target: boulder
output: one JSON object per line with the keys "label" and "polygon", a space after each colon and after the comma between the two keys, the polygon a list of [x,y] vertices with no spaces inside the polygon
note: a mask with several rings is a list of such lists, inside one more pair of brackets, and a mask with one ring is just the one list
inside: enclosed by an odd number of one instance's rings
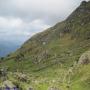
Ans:
{"label": "boulder", "polygon": [[83,64],[81,65],[89,64],[90,62],[90,51],[88,51],[83,54],[81,56],[79,60],[78,64]]}

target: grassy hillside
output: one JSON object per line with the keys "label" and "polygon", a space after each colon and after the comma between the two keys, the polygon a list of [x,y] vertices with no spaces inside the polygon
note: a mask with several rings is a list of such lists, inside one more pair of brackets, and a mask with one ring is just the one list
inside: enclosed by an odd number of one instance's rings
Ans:
{"label": "grassy hillside", "polygon": [[[79,64],[79,62],[81,55],[87,51],[89,51],[90,51],[90,1],[88,2],[86,2],[84,1],[65,21],[58,23],[54,26],[48,29],[43,32],[39,33],[35,35],[23,44],[20,49],[4,58],[4,60],[0,61],[0,67],[3,68],[8,68],[8,80],[11,81],[12,84],[17,85],[17,84],[25,90],[30,87],[34,88],[36,90],[89,90],[90,88],[90,73],[89,68],[90,70],[90,63],[89,65],[90,58],[87,57],[87,59],[85,58],[84,63],[82,59],[83,64]],[[86,64],[85,62],[88,58],[88,63]],[[2,81],[4,85],[4,83],[1,78],[1,82]],[[90,53],[88,52],[89,54],[90,56]]]}

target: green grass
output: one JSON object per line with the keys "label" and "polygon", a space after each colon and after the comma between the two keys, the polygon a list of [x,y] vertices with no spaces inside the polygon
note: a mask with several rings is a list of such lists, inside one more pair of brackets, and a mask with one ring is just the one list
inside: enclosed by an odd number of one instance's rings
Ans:
{"label": "green grass", "polygon": [[[90,2],[88,2],[86,6],[86,9],[85,7],[81,5],[76,11],[72,13],[68,19],[64,21],[59,23],[43,32],[39,33],[35,35],[23,44],[20,49],[6,57],[1,61],[0,62],[0,66],[1,68],[5,67],[8,68],[8,73],[9,71],[8,78],[9,76],[8,80],[10,80],[13,84],[13,82],[18,84],[25,90],[30,87],[32,87],[36,90],[47,90],[51,87],[55,87],[61,90],[89,90],[90,88],[90,64],[78,67],[78,63],[79,59],[83,53],[87,52],[85,51],[90,51],[90,13],[87,12],[87,11],[90,7]],[[19,75],[22,72],[29,77],[29,82],[26,82],[26,83],[19,80],[15,77],[14,76],[17,70]],[[71,68],[73,68],[73,75],[72,73],[68,74],[68,73]],[[75,67],[74,65],[76,61],[77,63],[77,65]],[[1,83],[0,84],[3,84],[2,80],[0,80]],[[11,72],[12,74],[9,73]],[[82,10],[83,8],[83,12]]]}

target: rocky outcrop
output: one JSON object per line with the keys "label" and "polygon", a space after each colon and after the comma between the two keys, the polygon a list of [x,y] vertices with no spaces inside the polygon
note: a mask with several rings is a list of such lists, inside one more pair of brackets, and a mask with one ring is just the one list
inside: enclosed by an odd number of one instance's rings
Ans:
{"label": "rocky outcrop", "polygon": [[90,63],[90,51],[88,51],[83,54],[81,56],[78,63],[83,65],[88,64]]}

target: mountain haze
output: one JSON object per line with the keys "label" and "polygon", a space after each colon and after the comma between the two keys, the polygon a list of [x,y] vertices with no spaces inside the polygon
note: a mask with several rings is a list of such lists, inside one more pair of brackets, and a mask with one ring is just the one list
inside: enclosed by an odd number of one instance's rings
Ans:
{"label": "mountain haze", "polygon": [[17,43],[16,43],[9,41],[4,40],[6,41],[4,41],[0,40],[0,57],[3,57],[7,55],[12,52],[13,52],[18,48],[21,46]]}

